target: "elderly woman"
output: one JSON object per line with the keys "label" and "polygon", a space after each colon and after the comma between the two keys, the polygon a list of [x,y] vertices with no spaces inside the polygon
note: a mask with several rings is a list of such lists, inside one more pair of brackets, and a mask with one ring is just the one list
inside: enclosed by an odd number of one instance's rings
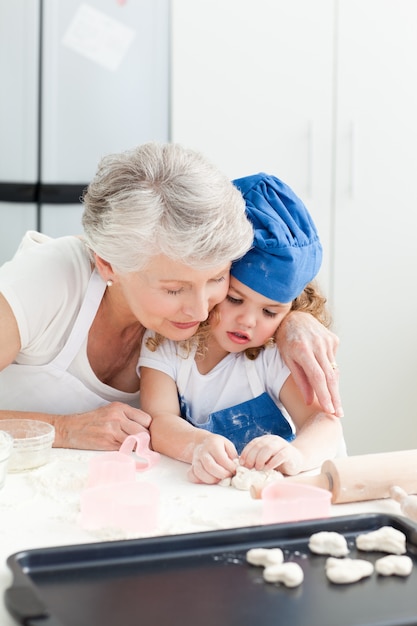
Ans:
{"label": "elderly woman", "polygon": [[[0,419],[22,417],[47,421],[55,426],[55,447],[116,450],[126,436],[148,428],[151,418],[139,409],[139,381],[136,370],[143,332],[147,327],[175,341],[190,338],[214,305],[223,300],[227,292],[231,262],[244,254],[252,244],[253,231],[245,213],[245,203],[238,189],[216,168],[200,154],[177,145],[149,143],[130,151],[105,157],[84,196],[83,236],[51,239],[37,233],[27,233],[16,255],[0,269]],[[311,401],[315,392],[325,411],[341,415],[337,373],[332,366],[338,339],[308,313],[292,312],[280,327],[278,342],[282,354],[304,392],[307,401]]]}

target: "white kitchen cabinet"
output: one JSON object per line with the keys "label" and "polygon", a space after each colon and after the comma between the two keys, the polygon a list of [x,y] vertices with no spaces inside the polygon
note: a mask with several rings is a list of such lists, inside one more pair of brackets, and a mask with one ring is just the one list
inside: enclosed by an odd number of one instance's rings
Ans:
{"label": "white kitchen cabinet", "polygon": [[[172,0],[172,139],[200,150],[209,157],[233,179],[262,171],[277,175],[294,188],[313,213],[326,249],[329,245],[330,223],[330,199],[329,173],[331,166],[333,43],[333,23],[332,0],[258,0]],[[326,256],[321,274],[322,281],[327,287],[329,279],[328,255]]]}
{"label": "white kitchen cabinet", "polygon": [[49,205],[43,205],[42,210],[42,232],[52,237],[58,237],[70,234],[79,235],[83,233],[82,222],[83,205],[80,202],[79,204],[57,205],[53,204]]}
{"label": "white kitchen cabinet", "polygon": [[417,428],[412,384],[417,372],[417,297],[416,293],[417,249],[413,242],[417,225],[417,191],[414,178],[417,167],[417,2],[410,0],[260,0],[173,0],[172,138],[203,151],[233,178],[263,170],[285,179],[305,201],[317,223],[324,246],[325,262],[319,278],[327,294],[334,317],[334,328],[342,340],[338,355],[345,417],[344,424],[349,453],[356,454],[417,447]]}
{"label": "white kitchen cabinet", "polygon": [[334,218],[334,247],[332,261],[334,272],[332,295],[337,331],[341,339],[340,355],[341,385],[346,416],[345,426],[351,449],[359,451],[417,448],[417,417],[413,390],[417,373],[417,247],[415,242],[417,227],[417,188],[415,182],[417,166],[417,3],[413,0],[342,0],[339,4],[338,24],[337,119]]}

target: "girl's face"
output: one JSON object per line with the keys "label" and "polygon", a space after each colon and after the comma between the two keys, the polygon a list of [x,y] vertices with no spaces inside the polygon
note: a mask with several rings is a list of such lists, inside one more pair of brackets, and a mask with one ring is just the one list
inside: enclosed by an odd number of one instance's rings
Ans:
{"label": "girl's face", "polygon": [[151,259],[145,270],[122,275],[118,275],[117,279],[130,312],[146,328],[157,332],[170,339],[179,341],[190,338],[196,331],[200,323],[206,319],[211,309],[225,298],[229,284],[230,263],[207,270],[196,270],[187,265],[173,261],[162,254]]}
{"label": "girl's face", "polygon": [[248,287],[231,276],[229,289],[225,299],[216,308],[219,319],[213,323],[211,335],[222,349],[228,352],[240,352],[252,347],[260,347],[269,339],[273,337],[280,323],[290,310],[292,303],[283,304],[269,299]]}

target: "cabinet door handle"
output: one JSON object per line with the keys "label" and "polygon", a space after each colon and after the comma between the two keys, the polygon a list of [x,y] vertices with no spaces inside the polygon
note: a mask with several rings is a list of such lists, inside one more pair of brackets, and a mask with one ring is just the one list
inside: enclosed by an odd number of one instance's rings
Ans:
{"label": "cabinet door handle", "polygon": [[349,146],[350,150],[349,169],[349,195],[352,200],[355,194],[355,152],[356,146],[355,125],[352,119],[349,126]]}
{"label": "cabinet door handle", "polygon": [[313,194],[313,123],[311,119],[307,123],[307,160],[306,183],[306,195],[311,198]]}

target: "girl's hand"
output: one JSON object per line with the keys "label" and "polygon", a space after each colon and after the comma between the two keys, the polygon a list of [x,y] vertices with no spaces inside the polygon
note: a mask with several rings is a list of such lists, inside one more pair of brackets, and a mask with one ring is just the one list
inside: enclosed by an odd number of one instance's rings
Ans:
{"label": "girl's hand", "polygon": [[191,467],[188,472],[188,477],[190,481],[196,483],[215,484],[235,474],[236,469],[236,465],[233,459],[237,459],[238,455],[235,447],[231,441],[222,436],[214,434],[208,433],[207,438],[195,447]]}
{"label": "girl's hand", "polygon": [[240,457],[240,464],[249,469],[254,468],[258,470],[275,469],[287,475],[293,475],[297,474],[303,470],[304,459],[300,451],[289,442],[276,435],[264,435],[254,439],[247,444],[243,450]]}

